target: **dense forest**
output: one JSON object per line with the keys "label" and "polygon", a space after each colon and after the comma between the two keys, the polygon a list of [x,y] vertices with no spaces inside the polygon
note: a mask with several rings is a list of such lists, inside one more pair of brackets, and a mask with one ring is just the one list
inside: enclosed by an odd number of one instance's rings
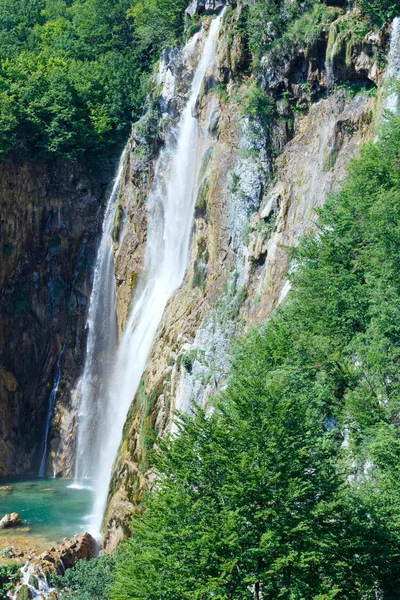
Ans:
{"label": "dense forest", "polygon": [[[182,41],[185,23],[188,35],[199,27],[199,18],[184,19],[185,0],[22,0],[0,0],[0,158],[7,159],[13,154],[41,158],[62,157],[73,160],[84,154],[95,156],[112,152],[125,141],[131,123],[141,116],[149,77],[163,47]],[[239,26],[246,39],[255,62],[275,45],[278,54],[281,41],[289,48],[295,35],[311,35],[323,19],[325,3],[318,0],[299,0],[289,3],[279,0],[254,0],[248,3],[247,10]],[[377,24],[395,15],[397,0],[357,0],[365,16]],[[294,26],[304,11],[310,16],[302,24],[299,33]]]}
{"label": "dense forest", "polygon": [[[346,178],[318,215],[317,233],[305,237],[292,254],[291,291],[287,301],[265,325],[249,331],[234,343],[228,387],[214,398],[212,412],[196,407],[191,415],[179,415],[179,435],[158,441],[150,457],[158,481],[131,520],[131,537],[123,542],[116,554],[81,563],[53,581],[63,600],[255,600],[397,600],[400,582],[400,115],[385,114],[376,141],[363,144],[360,157],[351,162]],[[141,116],[147,95],[149,78],[162,48],[180,42],[199,27],[200,19],[185,17],[186,0],[0,0],[0,152],[4,161],[15,154],[37,158],[95,156],[114,152],[124,142],[132,122]],[[293,45],[299,35],[313,35],[314,27],[324,26],[329,2],[297,0],[283,11],[284,0],[250,0],[239,27],[250,56],[248,69],[256,73],[264,54],[278,55],[282,44]],[[400,10],[398,0],[359,0],[360,19],[367,28],[378,28]],[[253,102],[258,113],[262,93],[258,87]]]}

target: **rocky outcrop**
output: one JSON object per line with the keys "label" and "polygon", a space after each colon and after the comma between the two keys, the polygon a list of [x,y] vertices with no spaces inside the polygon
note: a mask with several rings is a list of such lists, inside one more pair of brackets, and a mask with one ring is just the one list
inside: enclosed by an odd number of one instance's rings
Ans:
{"label": "rocky outcrop", "polygon": [[56,590],[50,587],[50,576],[53,574],[64,574],[66,569],[74,567],[79,560],[88,560],[97,556],[98,548],[96,543],[92,536],[88,533],[83,533],[71,538],[64,539],[62,543],[39,556],[29,556],[27,561],[21,570],[21,581],[16,586],[12,597],[16,600],[21,600],[33,598],[43,598],[56,600],[58,596]]}
{"label": "rocky outcrop", "polygon": [[[228,14],[219,45],[218,64],[203,88],[196,108],[203,139],[199,160],[200,167],[189,264],[183,284],[170,301],[156,336],[139,391],[133,401],[125,427],[123,439],[115,465],[104,523],[105,545],[111,551],[128,532],[128,512],[140,509],[140,500],[144,488],[152,485],[153,477],[147,455],[151,435],[161,436],[170,431],[175,409],[188,410],[193,399],[203,404],[224,385],[229,368],[229,350],[232,339],[247,327],[264,321],[285,298],[290,288],[285,276],[289,267],[289,252],[302,235],[313,230],[317,219],[316,211],[340,182],[350,159],[357,154],[360,143],[371,135],[377,98],[370,90],[383,81],[383,71],[379,57],[387,41],[387,31],[351,44],[350,50],[335,56],[333,75],[336,83],[345,83],[345,89],[331,92],[326,69],[329,40],[329,28],[322,31],[310,48],[297,50],[275,63],[262,61],[259,80],[274,109],[267,122],[245,112],[254,88],[247,76],[241,80],[238,74],[248,63],[244,43],[235,27],[240,6]],[[120,201],[122,216],[116,260],[118,321],[122,332],[142,266],[146,232],[146,198],[151,185],[155,158],[140,159],[141,142],[135,134],[130,143]],[[196,52],[188,43],[189,50],[164,53],[156,83],[162,91],[158,105],[164,121],[167,116],[173,124],[186,96],[191,69],[187,67]],[[216,10],[215,3],[193,1],[190,14]],[[162,143],[164,135],[160,120],[159,139],[155,147]],[[201,33],[194,43],[201,45]]]}
{"label": "rocky outcrop", "polygon": [[22,522],[18,514],[14,512],[15,513],[7,514],[0,520],[0,529],[6,529],[18,527],[22,526]]}
{"label": "rocky outcrop", "polygon": [[205,15],[214,14],[223,8],[226,4],[226,0],[192,0],[188,7],[186,11],[187,14],[192,17],[196,14],[200,15],[207,14]]}
{"label": "rocky outcrop", "polygon": [[65,569],[72,568],[80,560],[88,560],[95,557],[98,551],[98,545],[92,536],[88,533],[83,533],[70,538],[66,538],[56,547],[51,548],[48,552],[43,553],[37,558],[32,560],[40,565],[41,570],[46,572],[50,569],[54,569],[61,572]]}
{"label": "rocky outcrop", "polygon": [[62,396],[51,437],[48,468],[52,473],[51,458],[56,454],[59,441],[57,430],[64,414],[68,412],[71,405],[70,393],[81,367],[84,351],[86,313],[91,283],[91,267],[101,216],[100,208],[103,191],[98,175],[94,176],[89,167],[81,164],[29,162],[17,160],[0,165],[0,444],[0,476],[38,471],[43,447],[44,427],[56,361],[64,342],[66,347],[63,357],[60,389]]}

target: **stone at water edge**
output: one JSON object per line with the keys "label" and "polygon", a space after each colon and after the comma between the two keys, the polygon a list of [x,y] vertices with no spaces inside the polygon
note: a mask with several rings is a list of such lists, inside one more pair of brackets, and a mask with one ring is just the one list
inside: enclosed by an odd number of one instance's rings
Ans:
{"label": "stone at water edge", "polygon": [[23,524],[18,514],[14,512],[15,513],[7,514],[0,520],[0,529],[4,529],[8,528],[19,527]]}
{"label": "stone at water edge", "polygon": [[78,560],[88,560],[97,556],[98,552],[98,546],[94,538],[88,533],[82,533],[70,538],[66,538],[55,548],[53,547],[50,551],[42,553],[35,561],[39,564],[44,572],[47,572],[56,569],[65,569],[72,568]]}

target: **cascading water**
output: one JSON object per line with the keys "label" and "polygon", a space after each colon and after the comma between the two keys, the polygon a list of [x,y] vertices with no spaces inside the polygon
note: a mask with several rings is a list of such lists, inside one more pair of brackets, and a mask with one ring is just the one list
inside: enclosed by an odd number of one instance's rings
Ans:
{"label": "cascading water", "polygon": [[334,60],[336,55],[338,43],[338,37],[335,23],[332,23],[330,28],[328,41],[327,52],[325,62],[325,67],[327,86],[330,91],[333,88],[335,80],[334,73]]}
{"label": "cascading water", "polygon": [[46,466],[48,447],[48,440],[50,428],[53,416],[54,408],[55,403],[60,382],[61,374],[61,363],[62,359],[65,349],[65,344],[64,344],[59,355],[57,360],[55,374],[54,379],[53,388],[50,395],[49,402],[49,407],[46,420],[44,440],[44,448],[40,465],[38,476],[43,478],[45,475]]}
{"label": "cascading water", "polygon": [[[9,598],[12,600],[17,600],[20,598],[26,598],[28,597],[32,599],[43,600],[49,597],[50,594],[55,591],[48,583],[46,576],[41,569],[39,565],[27,562],[21,569],[21,584],[17,586],[13,592],[9,592]],[[25,588],[26,592],[24,594],[21,590]],[[31,585],[34,581],[35,585]]]}
{"label": "cascading water", "polygon": [[[113,464],[121,440],[123,428],[129,408],[138,388],[154,338],[168,300],[182,282],[187,265],[192,221],[194,210],[196,182],[199,168],[198,153],[199,134],[198,123],[193,114],[203,81],[216,56],[215,47],[222,19],[222,13],[211,24],[193,80],[189,98],[176,129],[170,136],[157,162],[152,190],[147,203],[148,227],[143,274],[140,278],[129,318],[118,351],[115,370],[106,395],[99,383],[94,390],[92,374],[99,373],[99,368],[95,364],[99,352],[88,342],[88,362],[82,382],[82,402],[79,414],[79,436],[77,466],[77,475],[93,477],[95,497],[94,511],[90,518],[89,529],[93,535],[99,537]],[[96,285],[106,286],[114,293],[109,271],[103,276],[100,266],[97,270]],[[92,434],[102,443],[94,446],[85,441],[86,436],[91,435],[95,425],[98,430]],[[110,318],[105,306],[101,311],[102,319]],[[110,301],[108,306],[113,318],[115,313]],[[103,376],[104,385],[111,379]],[[106,219],[105,230],[109,227]]]}
{"label": "cascading water", "polygon": [[76,483],[86,478],[92,478],[98,467],[98,457],[107,432],[108,420],[104,417],[108,410],[107,401],[107,386],[111,377],[117,349],[117,323],[115,305],[116,299],[114,266],[112,250],[112,231],[114,225],[118,194],[123,170],[124,153],[123,153],[104,216],[102,235],[95,266],[93,286],[89,307],[87,351],[85,367],[77,390],[79,406],[78,419],[79,424],[78,431],[76,465],[75,473]]}
{"label": "cascading water", "polygon": [[[388,79],[389,86],[394,82],[400,83],[400,17],[396,17],[393,21],[392,27],[392,31],[388,61],[387,79]],[[399,105],[399,92],[396,90],[391,90],[385,101],[385,109],[392,112],[396,112]]]}

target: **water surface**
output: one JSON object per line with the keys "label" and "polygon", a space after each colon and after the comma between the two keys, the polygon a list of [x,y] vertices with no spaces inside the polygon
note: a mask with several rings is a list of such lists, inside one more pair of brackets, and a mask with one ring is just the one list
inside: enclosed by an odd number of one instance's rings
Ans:
{"label": "water surface", "polygon": [[71,481],[56,479],[29,479],[17,480],[0,480],[0,519],[7,513],[17,512],[25,526],[17,529],[0,530],[0,551],[9,537],[33,538],[40,540],[41,544],[52,544],[81,532],[86,531],[88,515],[93,502],[92,493],[87,487],[79,486],[71,486]]}

